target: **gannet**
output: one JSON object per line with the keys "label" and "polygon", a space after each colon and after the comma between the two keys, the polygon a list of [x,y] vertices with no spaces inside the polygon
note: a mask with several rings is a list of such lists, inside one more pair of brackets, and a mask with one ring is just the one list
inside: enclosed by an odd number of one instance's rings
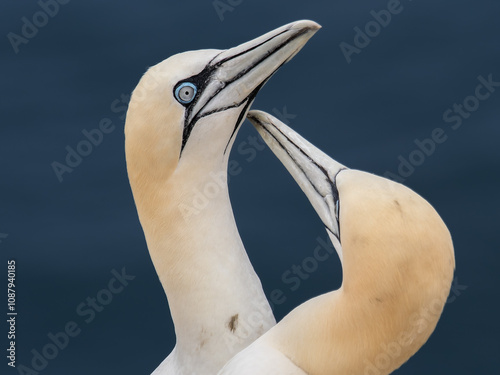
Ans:
{"label": "gannet", "polygon": [[[176,347],[154,372],[155,375],[174,374],[216,374],[232,356],[247,346],[274,325],[275,321],[259,280],[248,258],[237,230],[228,194],[227,171],[229,153],[238,129],[257,93],[272,75],[299,51],[320,26],[312,21],[299,21],[279,28],[251,41],[227,50],[204,50],[187,52],[170,57],[147,71],[132,94],[125,125],[125,144],[127,168],[132,191],[150,255],[167,297],[176,335]],[[197,204],[196,197],[203,194],[204,205]]]}
{"label": "gannet", "polygon": [[343,270],[343,282],[339,289],[314,298],[297,307],[275,326],[232,359],[219,374],[304,375],[386,375],[397,369],[415,353],[427,340],[437,324],[450,290],[455,264],[452,240],[447,227],[430,204],[410,189],[398,183],[361,171],[349,169],[332,159],[273,116],[259,111],[250,111],[248,117],[268,145],[288,170],[306,195],[321,219],[340,257]]}

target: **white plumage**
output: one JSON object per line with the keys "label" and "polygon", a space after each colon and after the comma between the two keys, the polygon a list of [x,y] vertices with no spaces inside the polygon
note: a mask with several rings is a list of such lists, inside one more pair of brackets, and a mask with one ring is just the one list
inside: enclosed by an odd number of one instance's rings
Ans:
{"label": "white plumage", "polygon": [[[269,146],[289,171],[306,195],[321,219],[342,261],[344,280],[341,288],[310,300],[295,309],[276,325],[259,280],[250,263],[238,233],[230,204],[227,183],[228,156],[238,129],[259,90],[282,65],[293,57],[320,27],[313,21],[300,21],[282,27],[252,41],[228,50],[202,50],[176,55],[151,68],[143,77],[132,95],[125,127],[127,167],[136,205],[151,257],[168,299],[177,339],[175,348],[153,374],[214,374],[341,375],[388,374],[399,367],[423,345],[435,328],[450,289],[454,266],[453,246],[449,232],[437,213],[423,198],[400,184],[363,172],[349,169],[332,159],[275,118],[262,112],[252,111],[248,116]],[[203,205],[196,201],[202,193]]]}

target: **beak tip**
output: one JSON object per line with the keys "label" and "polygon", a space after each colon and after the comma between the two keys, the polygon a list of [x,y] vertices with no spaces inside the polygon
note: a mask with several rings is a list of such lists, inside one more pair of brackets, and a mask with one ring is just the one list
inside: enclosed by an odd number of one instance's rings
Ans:
{"label": "beak tip", "polygon": [[264,112],[259,110],[250,110],[247,115],[247,118],[255,127],[262,126],[264,118],[268,115]]}
{"label": "beak tip", "polygon": [[322,26],[315,22],[310,20],[300,20],[295,22],[291,25],[291,29],[304,29],[309,30],[315,32],[322,28]]}

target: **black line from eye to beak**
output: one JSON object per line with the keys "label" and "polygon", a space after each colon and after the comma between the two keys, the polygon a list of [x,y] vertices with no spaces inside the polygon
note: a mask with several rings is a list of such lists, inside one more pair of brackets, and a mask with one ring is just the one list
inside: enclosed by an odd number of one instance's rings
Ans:
{"label": "black line from eye to beak", "polygon": [[[208,85],[209,81],[215,70],[219,68],[222,64],[232,60],[259,47],[289,30],[284,30],[283,32],[279,33],[254,46],[235,55],[226,58],[214,64],[213,61],[225,51],[223,51],[214,56],[201,72],[182,81],[177,84],[176,87],[182,82],[192,82],[197,85],[199,93],[193,102],[187,107],[185,115],[185,123],[183,131],[183,136],[181,150],[181,154],[196,122],[201,118],[217,112],[240,106],[244,103],[247,98],[238,103],[218,109],[208,112],[202,116],[195,115],[189,123],[188,120],[191,116],[192,111],[201,96],[201,94]],[[228,84],[232,83],[235,79],[226,82],[209,98],[198,112],[199,113],[207,106],[209,102],[223,90]]]}
{"label": "black line from eye to beak", "polygon": [[[223,84],[213,95],[209,97],[194,117],[189,121],[193,109],[197,103],[208,84],[215,70],[219,68],[225,63],[235,58],[243,55],[263,45],[290,30],[291,29],[287,29],[250,48],[232,56],[230,56],[212,65],[213,61],[219,54],[215,56],[207,66],[198,74],[181,82],[193,82],[197,84],[198,88],[198,93],[197,97],[186,109],[185,119],[180,156],[195,125],[198,120],[209,115],[229,109],[239,107],[246,101],[251,102],[249,99],[252,94],[255,98],[256,93],[252,92],[249,96],[238,103],[234,103],[228,106],[215,109],[200,115],[203,110],[220,92],[231,84],[244,76],[255,68],[261,63],[295,39],[309,31],[309,29],[304,29],[289,37],[285,41],[263,55],[260,59],[228,81]],[[257,87],[260,88],[287,60],[285,60],[264,82]]]}

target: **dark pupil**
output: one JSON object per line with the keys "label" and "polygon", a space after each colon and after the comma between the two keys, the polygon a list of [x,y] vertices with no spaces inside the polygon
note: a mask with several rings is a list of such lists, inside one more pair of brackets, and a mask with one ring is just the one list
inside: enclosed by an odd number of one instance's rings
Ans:
{"label": "dark pupil", "polygon": [[189,91],[185,91],[185,94],[186,96],[189,95]]}

